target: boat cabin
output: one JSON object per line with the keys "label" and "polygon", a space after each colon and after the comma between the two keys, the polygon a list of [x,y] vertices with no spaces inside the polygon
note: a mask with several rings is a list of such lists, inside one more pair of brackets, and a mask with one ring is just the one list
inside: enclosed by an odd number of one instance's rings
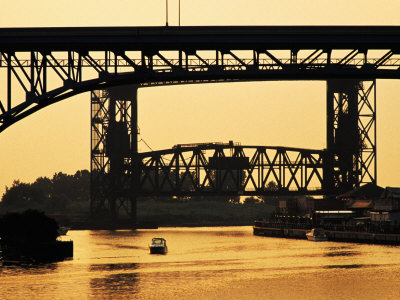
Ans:
{"label": "boat cabin", "polygon": [[154,238],[153,237],[152,242],[149,246],[151,255],[152,254],[166,254],[168,250],[167,247],[166,240],[163,238]]}

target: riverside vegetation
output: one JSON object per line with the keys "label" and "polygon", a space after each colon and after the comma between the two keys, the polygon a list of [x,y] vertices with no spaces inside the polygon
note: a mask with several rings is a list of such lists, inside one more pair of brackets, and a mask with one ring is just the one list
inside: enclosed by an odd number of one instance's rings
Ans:
{"label": "riverside vegetation", "polygon": [[[270,200],[254,197],[198,197],[146,197],[138,199],[137,208],[137,214],[138,222],[147,222],[163,226],[202,226],[225,225],[251,225],[254,219],[265,217],[273,213],[275,206]],[[65,174],[61,172],[54,174],[53,178],[39,177],[32,183],[26,183],[15,180],[11,187],[6,187],[6,191],[2,196],[0,204],[0,215],[10,212],[21,212],[31,208],[55,217],[60,223],[73,225],[74,221],[90,220],[90,172],[86,170],[81,170],[72,175]]]}

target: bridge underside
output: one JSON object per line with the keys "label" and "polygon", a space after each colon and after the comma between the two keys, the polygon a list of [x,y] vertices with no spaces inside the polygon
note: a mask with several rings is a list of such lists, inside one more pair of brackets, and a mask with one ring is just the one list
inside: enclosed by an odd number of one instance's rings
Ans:
{"label": "bridge underside", "polygon": [[0,29],[0,79],[0,128],[0,132],[25,117],[47,106],[80,93],[126,84],[136,84],[142,86],[232,81],[283,80],[327,80],[336,79],[373,80],[377,78],[400,78],[400,27],[287,27],[196,27],[102,28],[66,28]]}

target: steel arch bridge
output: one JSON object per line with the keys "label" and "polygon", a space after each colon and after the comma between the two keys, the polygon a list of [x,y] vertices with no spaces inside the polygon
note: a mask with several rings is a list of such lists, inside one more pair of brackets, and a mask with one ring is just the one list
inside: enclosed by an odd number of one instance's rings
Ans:
{"label": "steel arch bridge", "polygon": [[110,86],[135,83],[144,86],[206,82],[272,80],[316,80],[339,79],[372,80],[378,78],[400,78],[400,26],[305,26],[293,27],[287,26],[251,27],[125,27],[83,28],[0,28],[0,68],[1,72],[0,117],[0,131],[25,117],[46,106],[80,93]]}
{"label": "steel arch bridge", "polygon": [[[82,92],[91,91],[92,119],[91,165],[92,175],[92,211],[105,209],[116,215],[118,201],[130,207],[131,215],[135,216],[135,202],[139,192],[141,159],[137,149],[137,88],[156,85],[269,80],[327,80],[327,147],[323,163],[323,176],[321,193],[326,194],[348,189],[367,182],[376,182],[376,112],[375,79],[400,79],[400,26],[278,26],[274,27],[125,27],[91,28],[0,28],[0,132],[25,117],[47,106]],[[105,177],[97,174],[107,174],[110,179],[106,191],[100,186]],[[112,86],[135,85],[132,89],[120,92]],[[299,193],[309,186],[300,184],[296,188]],[[255,190],[261,191],[263,186],[256,186]],[[129,183],[123,178],[130,174]],[[281,182],[279,186],[283,189],[286,185]]]}

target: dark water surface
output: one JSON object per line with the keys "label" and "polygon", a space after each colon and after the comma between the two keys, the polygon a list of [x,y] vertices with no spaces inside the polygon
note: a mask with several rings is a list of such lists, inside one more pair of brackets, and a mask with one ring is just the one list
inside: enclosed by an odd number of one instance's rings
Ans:
{"label": "dark water surface", "polygon": [[[216,227],[214,228],[163,228],[156,230],[120,231],[69,231],[67,238],[74,240],[74,259],[63,262],[33,266],[0,266],[0,299],[266,299],[400,299],[400,247],[329,242],[317,242],[253,236],[251,227]],[[164,237],[167,241],[169,251],[167,255],[149,255],[148,245],[153,237]]]}

